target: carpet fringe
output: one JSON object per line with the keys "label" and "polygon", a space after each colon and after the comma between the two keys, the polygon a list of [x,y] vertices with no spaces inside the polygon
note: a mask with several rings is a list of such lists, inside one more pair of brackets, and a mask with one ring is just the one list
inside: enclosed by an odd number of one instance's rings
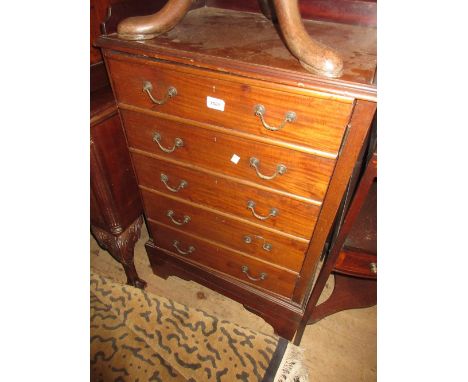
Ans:
{"label": "carpet fringe", "polygon": [[274,382],[309,382],[308,374],[303,362],[304,356],[304,350],[296,346],[291,343],[289,343],[282,360],[275,377]]}

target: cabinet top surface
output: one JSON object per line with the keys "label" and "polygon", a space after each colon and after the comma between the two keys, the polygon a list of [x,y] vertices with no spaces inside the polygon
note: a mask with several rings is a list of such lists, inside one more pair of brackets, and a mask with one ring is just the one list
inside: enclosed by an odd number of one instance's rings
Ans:
{"label": "cabinet top surface", "polygon": [[282,40],[278,27],[261,14],[206,7],[190,11],[175,28],[153,39],[141,41],[126,41],[118,38],[116,33],[99,38],[98,43],[101,47],[157,58],[172,59],[182,63],[271,80],[279,79],[279,81],[306,87],[320,85],[326,90],[331,87],[341,92],[346,91],[353,95],[362,95],[366,98],[375,99],[376,89],[374,82],[377,58],[376,53],[376,29],[372,27],[308,20],[303,20],[308,33],[319,41],[335,49],[344,60],[344,73],[340,79],[328,79],[307,72],[289,51]]}

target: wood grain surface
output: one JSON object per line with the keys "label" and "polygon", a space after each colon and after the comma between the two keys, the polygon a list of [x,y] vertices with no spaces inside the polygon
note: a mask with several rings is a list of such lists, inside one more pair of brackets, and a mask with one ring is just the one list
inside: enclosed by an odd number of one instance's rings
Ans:
{"label": "wood grain surface", "polygon": [[[375,279],[377,276],[376,269],[377,271],[377,255],[374,253],[365,253],[360,249],[343,248],[340,252],[337,261],[336,260],[334,271],[348,275]],[[371,265],[375,263],[375,268]],[[372,270],[375,269],[375,272]]]}
{"label": "wood grain surface", "polygon": [[[91,223],[115,234],[121,233],[141,215],[142,209],[139,193],[129,154],[126,145],[125,135],[115,108],[115,102],[107,114],[108,108],[96,114],[92,113],[92,124],[90,132],[91,144],[91,152],[90,169],[92,201],[96,202],[91,211]],[[106,222],[103,225],[102,219]]]}
{"label": "wood grain surface", "polygon": [[304,277],[299,280],[296,286],[293,299],[297,301],[307,302],[306,293],[312,286],[313,281],[312,277],[316,269],[317,263],[323,251],[324,246],[333,224],[357,159],[364,148],[365,144],[376,110],[376,104],[372,102],[358,100],[354,108],[352,117],[350,121],[350,130],[341,154],[339,158],[326,196],[320,214],[319,223],[314,231],[301,272]]}
{"label": "wood grain surface", "polygon": [[[290,196],[282,195],[240,183],[233,179],[213,174],[194,168],[190,168],[149,157],[132,151],[132,157],[139,184],[169,195],[176,195],[183,199],[206,206],[210,206],[220,211],[224,211],[265,226],[308,239],[316,222],[316,217],[320,210],[319,206],[295,199]],[[271,208],[277,208],[279,212],[277,216],[269,218],[263,221],[253,216],[252,212],[247,207],[247,203],[250,199],[256,203],[255,212],[263,217],[269,215]],[[176,193],[170,192],[160,178],[162,173],[168,176],[168,183],[170,187],[177,188],[184,179],[188,183],[187,187],[181,189]]]}
{"label": "wood grain surface", "polygon": [[[115,95],[119,103],[134,105],[164,113],[240,131],[298,144],[334,154],[338,152],[343,134],[351,111],[351,104],[328,99],[272,90],[248,84],[235,77],[229,77],[230,81],[206,76],[204,72],[199,70],[181,71],[179,66],[145,60],[133,59],[122,56],[114,56],[107,63],[112,77]],[[254,107],[259,104],[265,107],[265,119],[267,124],[274,127],[280,126],[287,112],[294,112],[298,116],[294,122],[288,123],[279,131],[270,131],[265,128],[259,118],[254,113]],[[162,100],[170,86],[177,88],[177,95],[169,100],[163,105],[155,105],[142,89],[145,81],[151,82],[153,89],[152,96]],[[224,102],[224,112],[207,107],[207,96]]]}
{"label": "wood grain surface", "polygon": [[[333,21],[345,23],[376,26],[376,0],[298,0],[302,19]],[[258,1],[220,0],[206,0],[206,6],[213,7],[259,13],[261,9]],[[269,0],[263,0],[265,3]]]}
{"label": "wood grain surface", "polygon": [[[257,224],[253,224],[243,219],[191,203],[175,197],[163,195],[159,193],[142,188],[141,192],[147,217],[152,220],[161,222],[174,227],[182,231],[206,238],[260,259],[289,269],[296,272],[300,270],[308,242],[303,239],[291,237],[268,230]],[[173,218],[179,224],[184,222],[184,217],[189,215],[190,221],[180,226],[173,222],[167,214],[169,210],[174,211]],[[263,246],[267,243],[271,245],[271,250],[265,250]],[[246,235],[252,239],[250,243],[245,242]]]}
{"label": "wood grain surface", "polygon": [[[240,138],[229,134],[197,127],[161,118],[154,117],[132,111],[122,110],[121,113],[126,131],[129,147],[149,152],[159,156],[185,162],[256,183],[265,186],[299,195],[318,201],[323,200],[336,161],[292,150],[273,146],[261,142]],[[277,175],[273,180],[262,179],[249,162],[253,156],[261,162],[257,167],[261,175],[272,176],[277,173],[277,166],[283,164],[287,169],[283,175]],[[171,153],[164,152],[154,140],[155,133],[160,134],[160,145],[165,149],[173,149],[177,138],[183,139],[183,146],[175,149]]]}
{"label": "wood grain surface", "polygon": [[[195,262],[233,276],[240,280],[253,286],[277,293],[287,297],[291,296],[297,273],[286,271],[255,259],[230,250],[226,247],[217,246],[213,243],[195,236],[186,234],[179,231],[162,225],[150,220],[149,222],[153,235],[153,241],[156,246],[185,259],[185,261]],[[266,273],[266,278],[263,280],[253,281],[246,276],[242,271],[242,266],[247,266],[249,270],[249,275],[253,278],[259,278],[262,272]],[[184,252],[188,252],[188,247],[193,246],[194,250],[190,254],[184,255],[179,254],[174,246],[174,240],[179,241],[178,248]]]}
{"label": "wood grain surface", "polygon": [[322,43],[335,49],[344,60],[344,72],[342,78],[333,80],[308,73],[285,46],[278,28],[269,20],[261,14],[246,12],[239,12],[214,8],[201,8],[188,13],[179,25],[171,31],[151,40],[142,41],[137,44],[119,39],[114,35],[102,36],[97,43],[104,48],[135,54],[141,54],[158,59],[169,60],[196,67],[201,67],[227,73],[236,74],[245,77],[261,79],[273,83],[288,84],[299,88],[321,90],[331,94],[343,95],[376,101],[376,87],[373,82],[375,76],[377,59],[376,28],[372,27],[308,20],[303,23],[308,33]]}
{"label": "wood grain surface", "polygon": [[[364,144],[376,107],[376,87],[373,82],[376,70],[376,35],[373,27],[307,20],[304,24],[308,33],[322,43],[334,48],[344,59],[344,71],[341,79],[329,79],[308,73],[289,52],[278,29],[261,14],[203,7],[192,11],[172,30],[153,39],[139,42],[124,41],[112,34],[99,38],[120,112],[126,126],[129,148],[143,198],[151,237],[146,246],[153,270],[157,274],[191,278],[241,302],[274,325],[276,330],[291,339],[305,311],[312,288],[316,266],[330,233],[351,175]],[[286,164],[288,171],[272,180],[259,179],[249,162],[253,155],[260,161],[259,168],[266,175],[271,174],[278,164]],[[269,126],[278,127],[283,121],[287,112],[296,112],[296,118],[277,131],[269,131],[254,110],[259,103],[264,106],[264,119]],[[142,89],[146,80],[152,83],[151,95],[162,100],[171,86],[177,88],[177,94],[161,105],[156,105]],[[171,153],[164,153],[153,140],[156,128],[160,136],[160,144],[169,149],[178,137],[185,143]],[[272,245],[272,251],[266,251],[256,239],[245,241],[246,229],[253,235],[261,236]],[[248,207],[248,200],[255,202],[255,212],[262,216],[268,215],[273,207],[279,211],[278,215],[260,221]],[[242,265],[248,265],[251,278],[258,278],[263,271],[269,275],[265,280],[252,281],[242,270]],[[177,254],[173,240],[178,240],[182,249],[197,248],[188,255]],[[187,214],[190,218],[187,224],[177,225]],[[167,210],[172,208],[174,221],[168,219]],[[234,153],[240,158],[236,165],[231,160]],[[167,186],[161,180],[161,174],[167,175]],[[231,0],[219,2],[230,6]],[[183,180],[187,187],[178,188]],[[337,7],[332,17],[339,16]],[[324,2],[315,2],[320,9]],[[332,8],[324,7],[325,15]],[[169,186],[178,189],[171,193]]]}

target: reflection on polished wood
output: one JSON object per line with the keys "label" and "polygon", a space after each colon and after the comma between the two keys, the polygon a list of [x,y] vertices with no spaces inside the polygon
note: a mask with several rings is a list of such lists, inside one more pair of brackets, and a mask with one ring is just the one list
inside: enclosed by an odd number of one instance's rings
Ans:
{"label": "reflection on polished wood", "polygon": [[156,13],[151,15],[130,17],[122,21],[117,28],[119,37],[123,39],[132,40],[140,40],[151,39],[174,28],[185,15],[191,7],[193,0],[169,0],[165,6],[161,10]]}
{"label": "reflection on polished wood", "polygon": [[[299,10],[299,0],[274,0],[275,11],[269,9],[268,2],[260,0],[260,6],[263,12],[269,16],[275,14],[285,41],[292,54],[296,57],[304,68],[313,73],[331,78],[336,78],[341,76],[343,72],[343,60],[333,48],[322,43],[309,35],[304,26]],[[191,8],[194,0],[168,0],[165,6],[155,14],[130,17],[120,22],[117,28],[118,36],[123,39],[130,40],[145,40],[152,39],[174,28],[184,17]]]}
{"label": "reflection on polished wood", "polygon": [[313,38],[309,35],[304,27],[298,7],[298,0],[274,0],[275,8],[281,30],[287,45],[291,52],[299,61],[303,67],[312,72],[326,77],[335,78],[340,77],[343,72],[343,61],[339,54],[331,48]]}
{"label": "reflection on polished wood", "polygon": [[[205,0],[202,6],[188,12],[174,28],[151,39],[131,42],[112,33],[99,38],[126,134],[128,147],[142,197],[150,236],[146,249],[154,273],[165,277],[172,275],[196,281],[236,300],[271,324],[277,333],[289,339],[293,337],[302,320],[307,320],[306,306],[313,286],[315,271],[336,219],[351,176],[358,164],[376,109],[376,87],[373,83],[376,67],[375,27],[344,24],[336,21],[298,20],[298,29],[303,23],[307,33],[321,43],[334,48],[344,62],[341,79],[333,79],[322,73],[307,71],[289,51],[283,33],[261,14],[257,1]],[[177,95],[160,104],[152,101],[144,87],[145,81],[152,83],[151,97],[161,101],[171,87],[177,88]],[[281,4],[290,20],[294,19],[290,12],[297,9],[297,2],[285,2]],[[336,7],[334,14],[339,16],[343,0],[330,0]],[[117,16],[109,25],[115,25],[120,21]],[[175,148],[177,138],[184,143]]]}

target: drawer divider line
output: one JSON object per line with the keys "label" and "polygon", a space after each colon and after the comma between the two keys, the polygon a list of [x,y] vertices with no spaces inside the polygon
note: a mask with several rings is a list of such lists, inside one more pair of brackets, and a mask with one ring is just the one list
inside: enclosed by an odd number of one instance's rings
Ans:
{"label": "drawer divider line", "polygon": [[256,183],[227,175],[218,173],[211,170],[188,164],[169,158],[162,157],[156,154],[151,153],[138,149],[129,146],[129,151],[133,153],[166,162],[192,170],[201,172],[212,176],[221,178],[244,185],[252,187],[280,195],[313,205],[320,207],[322,205],[322,201],[316,201],[316,200],[293,194],[283,191],[275,189],[270,188]]}
{"label": "drawer divider line", "polygon": [[263,229],[282,236],[303,242],[304,243],[309,243],[309,240],[299,236],[297,236],[265,226],[245,219],[239,218],[238,216],[229,214],[206,206],[199,204],[171,195],[158,191],[140,184],[139,188],[148,192],[153,193],[166,198],[172,199],[178,202],[183,204],[187,204],[193,207],[197,208],[226,217],[230,219],[238,221],[244,224],[246,224]]}
{"label": "drawer divider line", "polygon": [[328,159],[336,160],[338,156],[338,152],[334,153],[302,146],[296,144],[255,135],[221,127],[214,125],[187,119],[176,116],[142,108],[135,106],[119,102],[118,107],[122,109],[137,112],[180,123],[191,125],[209,130],[228,134],[246,139],[255,140],[259,141],[263,143],[278,146]]}
{"label": "drawer divider line", "polygon": [[237,254],[248,258],[282,270],[295,275],[298,275],[298,273],[287,268],[264,260],[258,257],[255,257],[225,245],[211,240],[207,238],[201,237],[192,233],[186,232],[175,227],[170,226],[156,220],[148,218],[149,221],[157,225],[163,226],[165,228],[176,232],[189,237],[206,242],[211,245],[233,252],[237,253]]}

